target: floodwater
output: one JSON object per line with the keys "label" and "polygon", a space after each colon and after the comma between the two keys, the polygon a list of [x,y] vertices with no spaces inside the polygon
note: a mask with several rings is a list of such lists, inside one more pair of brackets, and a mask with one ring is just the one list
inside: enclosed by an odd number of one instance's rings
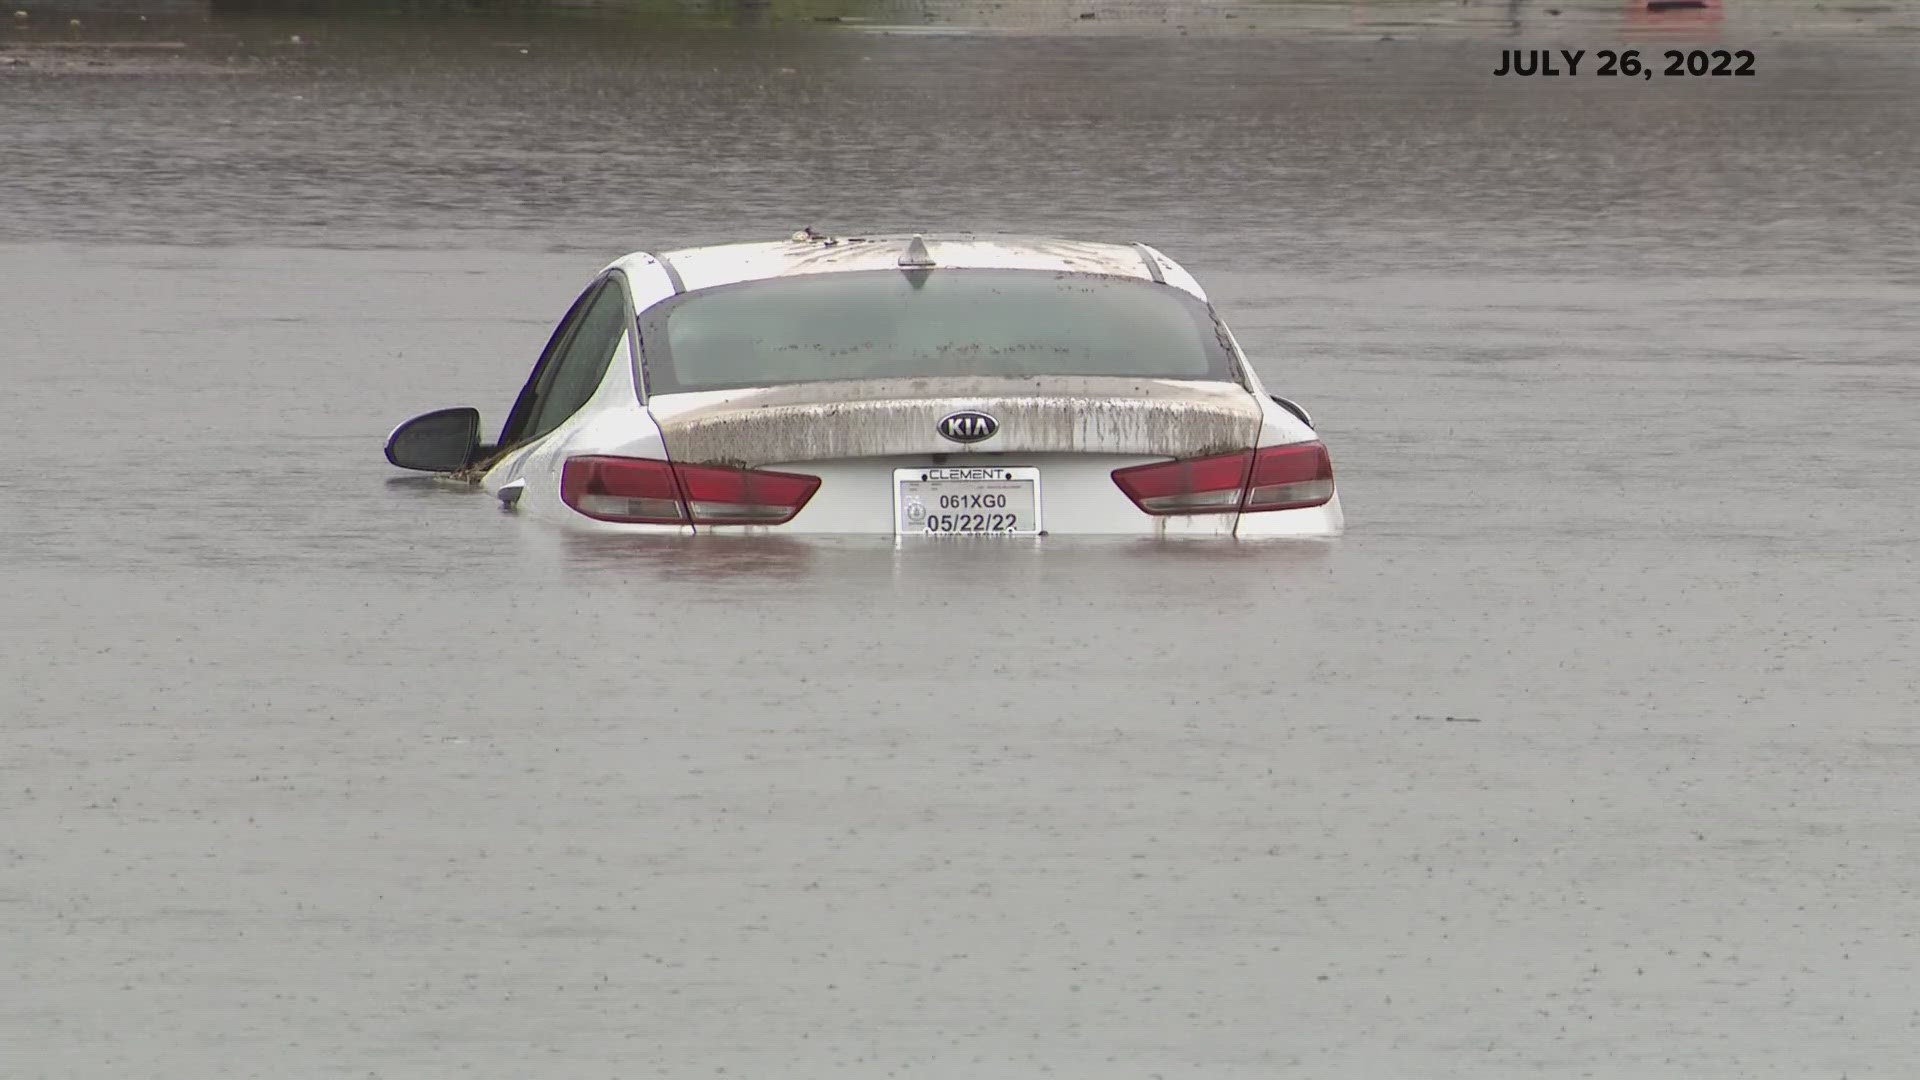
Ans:
{"label": "floodwater", "polygon": [[[1720,44],[1757,52],[1757,79],[1493,79],[1502,47],[1622,48],[1635,30],[1588,16],[1571,38],[1488,29],[1188,35],[1165,29],[961,33],[245,23],[127,29],[168,47],[98,52],[0,45],[0,98],[0,555],[0,1072],[10,1077],[1725,1077],[1910,1077],[1920,1070],[1920,496],[1920,57],[1897,12],[1864,33],[1725,22]],[[1272,385],[1312,409],[1334,451],[1351,532],[1317,544],[603,542],[568,537],[501,512],[485,496],[395,474],[379,451],[393,423],[433,407],[473,403],[495,428],[556,318],[599,266],[630,249],[783,235],[802,228],[1007,229],[1151,241],[1197,271]]]}

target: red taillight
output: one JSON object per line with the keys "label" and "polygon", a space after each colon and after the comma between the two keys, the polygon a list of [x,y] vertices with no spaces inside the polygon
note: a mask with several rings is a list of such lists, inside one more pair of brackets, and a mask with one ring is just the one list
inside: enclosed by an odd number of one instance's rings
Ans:
{"label": "red taillight", "polygon": [[615,522],[667,524],[686,524],[687,516],[669,463],[664,461],[613,457],[576,457],[564,462],[561,484],[562,502],[588,517]]}
{"label": "red taillight", "polygon": [[1256,452],[1243,510],[1249,512],[1307,508],[1325,504],[1333,498],[1335,488],[1330,456],[1324,444],[1316,441],[1264,449]]}
{"label": "red taillight", "polygon": [[1239,511],[1251,453],[1236,453],[1125,468],[1112,472],[1113,481],[1143,510],[1154,515],[1223,513]]}
{"label": "red taillight", "polygon": [[821,483],[818,477],[719,467],[681,465],[658,460],[599,456],[570,458],[564,463],[561,484],[562,502],[586,516],[609,522],[667,524],[782,524],[797,515]]}
{"label": "red taillight", "polygon": [[1323,505],[1333,497],[1333,479],[1330,458],[1323,443],[1311,442],[1267,449],[1145,465],[1116,470],[1112,475],[1116,485],[1146,513],[1158,515],[1252,512],[1302,508]]}
{"label": "red taillight", "polygon": [[795,516],[820,486],[820,478],[805,475],[704,466],[674,465],[695,524],[780,524]]}

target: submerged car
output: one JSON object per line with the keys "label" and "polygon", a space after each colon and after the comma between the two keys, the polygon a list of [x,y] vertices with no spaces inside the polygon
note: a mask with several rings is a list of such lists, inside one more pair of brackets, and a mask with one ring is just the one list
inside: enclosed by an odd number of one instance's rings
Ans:
{"label": "submerged car", "polygon": [[400,424],[385,446],[392,465],[469,478],[518,511],[598,531],[641,533],[826,533],[912,536],[1098,534],[1330,537],[1344,525],[1329,454],[1302,407],[1267,392],[1195,278],[1152,246],[1028,237],[912,236],[828,237],[807,230],[787,240],[626,255],[602,270],[562,319],[492,444],[482,441],[477,409],[443,409]]}

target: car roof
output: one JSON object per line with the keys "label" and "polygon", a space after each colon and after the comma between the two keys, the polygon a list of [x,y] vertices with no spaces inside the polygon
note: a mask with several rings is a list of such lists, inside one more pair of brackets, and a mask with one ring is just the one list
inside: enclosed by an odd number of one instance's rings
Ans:
{"label": "car roof", "polygon": [[1019,269],[1120,276],[1163,282],[1205,300],[1205,295],[1191,275],[1160,252],[1144,244],[1085,241],[1046,236],[937,233],[830,236],[807,229],[779,241],[723,244],[659,252],[635,252],[612,264],[631,273],[642,265],[664,265],[677,275],[679,289],[690,290],[754,280],[809,274],[904,268],[901,259],[918,240],[933,268]]}

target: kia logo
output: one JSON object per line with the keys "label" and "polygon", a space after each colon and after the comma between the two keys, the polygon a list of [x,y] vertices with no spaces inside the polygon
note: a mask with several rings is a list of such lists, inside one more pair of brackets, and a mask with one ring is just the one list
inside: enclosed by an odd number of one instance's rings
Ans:
{"label": "kia logo", "polygon": [[982,441],[993,436],[998,431],[998,422],[990,415],[976,411],[961,411],[949,415],[940,420],[936,426],[937,432],[945,438],[955,442],[970,443]]}

